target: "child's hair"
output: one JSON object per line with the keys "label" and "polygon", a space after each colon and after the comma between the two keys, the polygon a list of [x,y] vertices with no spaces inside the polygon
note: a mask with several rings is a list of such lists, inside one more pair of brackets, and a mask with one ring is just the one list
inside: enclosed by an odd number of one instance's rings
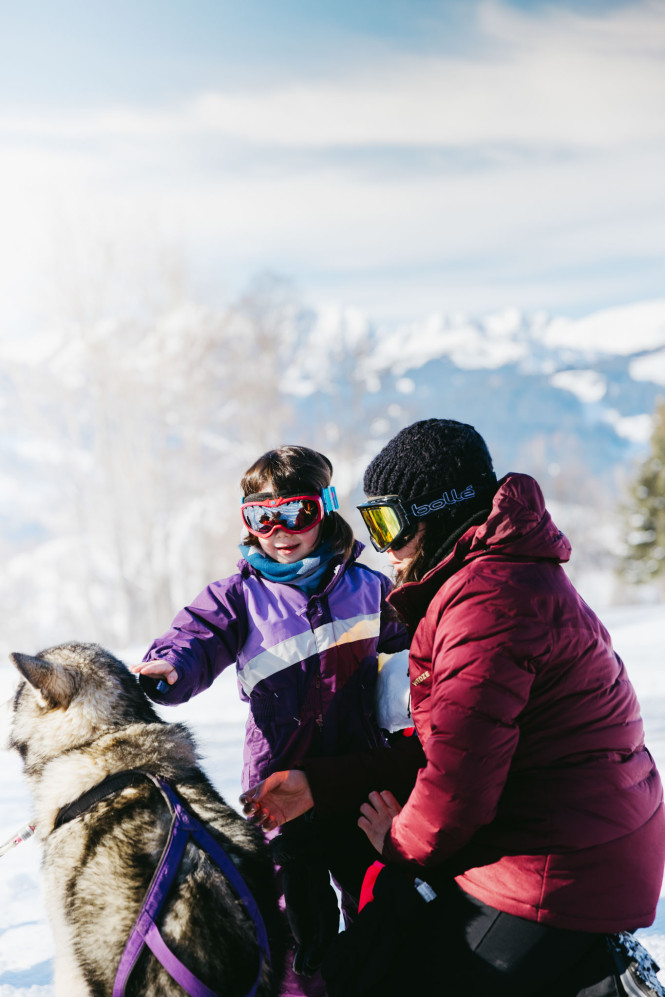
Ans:
{"label": "child's hair", "polygon": [[[269,491],[275,497],[299,494],[318,494],[330,484],[333,468],[329,459],[319,452],[303,446],[286,445],[265,453],[254,462],[241,478],[241,487],[244,497]],[[348,557],[352,551],[354,540],[352,528],[337,511],[326,514],[323,520],[320,541],[331,541],[334,550]],[[243,542],[251,546],[260,547],[259,538],[248,533]]]}

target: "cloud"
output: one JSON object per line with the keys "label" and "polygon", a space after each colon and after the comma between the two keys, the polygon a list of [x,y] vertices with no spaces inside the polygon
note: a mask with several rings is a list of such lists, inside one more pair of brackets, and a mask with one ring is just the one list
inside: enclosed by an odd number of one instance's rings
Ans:
{"label": "cloud", "polygon": [[12,123],[15,132],[83,136],[126,135],[145,139],[212,134],[256,144],[305,148],[382,145],[450,146],[497,145],[592,148],[616,146],[628,141],[653,141],[665,138],[665,73],[665,1],[653,0],[622,6],[608,15],[585,16],[553,5],[539,12],[519,10],[493,0],[477,6],[477,55],[414,56],[392,52],[338,78],[242,93],[205,92],[162,111],[119,106],[88,114],[69,114],[46,121],[25,119]]}
{"label": "cloud", "polygon": [[28,287],[37,270],[46,266],[44,245],[65,217],[97,220],[100,229],[126,226],[126,219],[160,219],[164,228],[182,239],[197,261],[234,273],[272,267],[367,306],[401,308],[414,314],[420,301],[449,300],[466,309],[540,301],[547,307],[580,307],[586,285],[593,296],[643,294],[665,249],[662,177],[665,173],[665,0],[643,0],[592,17],[553,5],[526,12],[495,1],[478,4],[474,45],[462,54],[416,56],[393,51],[327,79],[237,93],[205,92],[156,108],[129,105],[0,117],[0,196],[4,200],[0,263],[17,285]]}
{"label": "cloud", "polygon": [[204,94],[191,103],[186,116],[193,128],[242,137],[249,141],[302,146],[368,145],[439,145],[443,146],[500,145],[586,148],[613,147],[629,141],[653,141],[665,137],[665,73],[665,3],[649,3],[620,9],[610,18],[586,18],[551,7],[546,16],[521,13],[494,2],[480,6],[479,29],[485,44],[482,56],[460,59],[449,55],[437,57],[397,57],[340,81],[299,86],[259,96]]}
{"label": "cloud", "polygon": [[477,36],[479,51],[473,56],[416,56],[393,53],[329,82],[303,80],[285,87],[241,93],[206,92],[161,111],[128,107],[105,108],[96,113],[56,116],[47,121],[23,119],[12,123],[14,132],[84,136],[125,135],[148,139],[211,134],[261,145],[312,147],[387,145],[510,145],[595,148],[665,138],[665,75],[662,70],[665,53],[665,1],[653,0],[621,7],[609,15],[583,16],[553,5],[540,12],[520,11],[493,0],[478,5]]}

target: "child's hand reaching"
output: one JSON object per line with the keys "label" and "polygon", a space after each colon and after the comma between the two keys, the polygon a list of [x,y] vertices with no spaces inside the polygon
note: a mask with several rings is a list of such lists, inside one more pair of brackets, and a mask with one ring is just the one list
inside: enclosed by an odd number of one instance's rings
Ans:
{"label": "child's hand reaching", "polygon": [[244,812],[253,822],[258,824],[265,830],[271,830],[303,814],[313,806],[313,800],[308,780],[304,772],[297,770],[274,772],[260,783],[250,789],[240,797]]}
{"label": "child's hand reaching", "polygon": [[136,674],[141,674],[151,678],[159,679],[163,679],[170,685],[174,684],[178,679],[178,674],[175,668],[169,662],[161,660],[154,660],[147,662],[143,662],[139,664],[130,666],[130,670]]}

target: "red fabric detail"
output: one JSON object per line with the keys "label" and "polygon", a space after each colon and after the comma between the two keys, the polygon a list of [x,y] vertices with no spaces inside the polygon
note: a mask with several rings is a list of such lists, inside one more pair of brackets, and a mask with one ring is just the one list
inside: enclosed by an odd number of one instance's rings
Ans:
{"label": "red fabric detail", "polygon": [[358,911],[362,910],[365,905],[373,900],[373,892],[376,881],[380,872],[385,867],[384,863],[377,860],[366,871],[361,888]]}
{"label": "red fabric detail", "polygon": [[410,728],[405,728],[402,732],[405,737],[410,737],[414,735],[415,733],[415,727],[408,727]]}
{"label": "red fabric detail", "polygon": [[[563,855],[537,856],[506,856],[489,867],[473,869],[456,879],[458,884],[468,893],[485,903],[517,916],[568,930],[613,933],[652,923],[660,892],[660,876],[654,876],[643,855],[659,855],[665,833],[665,815],[662,806],[647,823],[626,838]],[[580,890],[585,882],[594,884],[595,909],[580,906]]]}

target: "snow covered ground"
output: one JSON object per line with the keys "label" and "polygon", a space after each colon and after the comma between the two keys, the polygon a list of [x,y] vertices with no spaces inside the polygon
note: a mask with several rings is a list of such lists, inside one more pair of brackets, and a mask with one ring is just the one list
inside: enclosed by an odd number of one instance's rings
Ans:
{"label": "snow covered ground", "polygon": [[[0,858],[0,997],[52,997],[53,942],[45,916],[43,899],[40,890],[38,846],[31,839]],[[612,634],[618,653],[623,657],[641,701],[647,733],[647,743],[665,774],[665,612],[663,605],[609,610],[602,615]],[[191,703],[165,713],[169,718],[187,721],[196,733],[205,768],[229,803],[235,804],[240,791],[241,748],[246,708],[238,699],[234,672],[226,672],[212,689]],[[3,752],[1,763],[2,812],[0,816],[0,844],[30,818],[30,801],[23,781],[19,758]],[[642,940],[660,964],[665,967],[665,898],[663,894],[655,925],[639,933]],[[0,666],[0,703],[10,696],[16,674],[8,663]],[[126,661],[138,659],[138,652],[125,656]],[[665,983],[665,970],[660,975]]]}

